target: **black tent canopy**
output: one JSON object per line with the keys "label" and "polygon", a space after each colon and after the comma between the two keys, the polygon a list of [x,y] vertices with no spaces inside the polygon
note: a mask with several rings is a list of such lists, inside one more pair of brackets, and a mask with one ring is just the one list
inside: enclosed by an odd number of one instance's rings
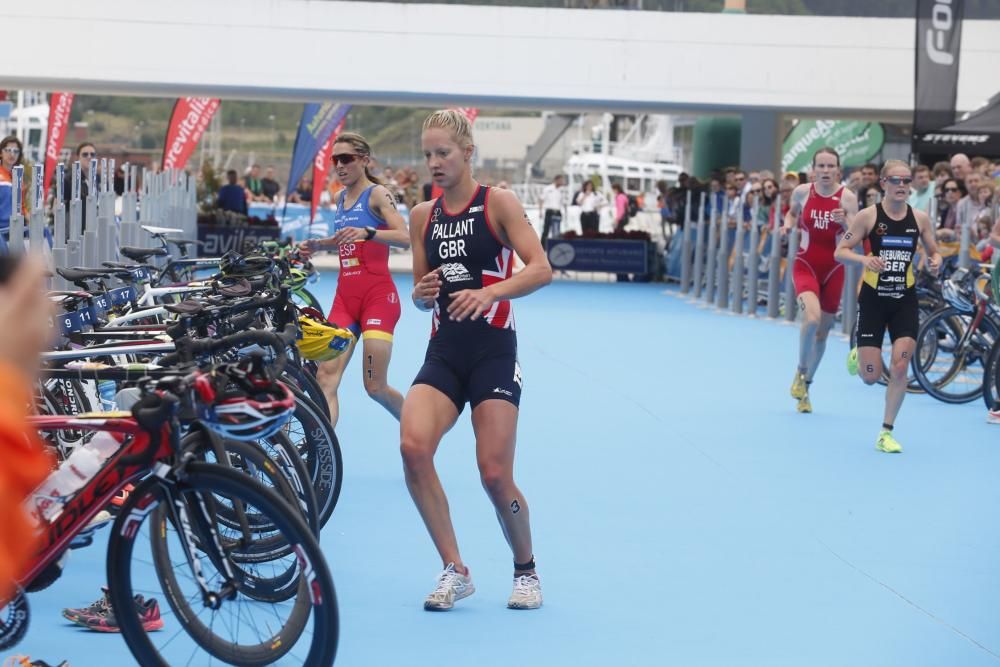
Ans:
{"label": "black tent canopy", "polygon": [[920,132],[914,138],[914,152],[943,153],[967,152],[977,155],[986,155],[995,156],[1000,155],[1000,92],[979,109],[966,115],[962,120],[937,130]]}

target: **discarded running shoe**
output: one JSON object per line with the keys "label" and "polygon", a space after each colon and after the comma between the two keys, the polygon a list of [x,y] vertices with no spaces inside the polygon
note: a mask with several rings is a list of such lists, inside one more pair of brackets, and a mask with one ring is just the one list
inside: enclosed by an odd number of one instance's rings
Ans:
{"label": "discarded running shoe", "polygon": [[110,609],[110,602],[109,589],[106,587],[102,587],[102,597],[86,607],[80,608],[63,608],[62,613],[63,617],[76,624],[81,616],[89,616]]}
{"label": "discarded running shoe", "polygon": [[[111,604],[108,589],[103,587],[104,597],[87,608],[63,611],[64,617],[83,627],[96,632],[113,633],[120,632],[120,627],[117,621],[114,610]],[[148,632],[162,629],[164,625],[160,613],[158,602],[152,598],[145,600],[142,595],[136,595],[133,599],[135,610],[141,620],[143,629]]]}
{"label": "discarded running shoe", "polygon": [[64,661],[53,666],[42,660],[38,660],[32,661],[28,656],[10,656],[4,663],[4,667],[70,667],[70,663],[68,661]]}

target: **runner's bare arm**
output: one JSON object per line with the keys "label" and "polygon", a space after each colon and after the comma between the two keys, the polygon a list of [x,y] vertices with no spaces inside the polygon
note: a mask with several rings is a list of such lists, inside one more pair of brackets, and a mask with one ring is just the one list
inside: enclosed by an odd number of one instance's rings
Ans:
{"label": "runner's bare arm", "polygon": [[518,198],[512,192],[505,190],[493,189],[488,202],[488,215],[498,232],[525,264],[524,268],[509,279],[495,285],[497,297],[503,299],[516,298],[530,293],[550,283],[552,279],[552,270],[538,236],[530,224]]}
{"label": "runner's bare arm", "polygon": [[872,257],[861,255],[854,252],[854,248],[866,238],[875,221],[875,209],[871,207],[863,210],[853,217],[852,221],[843,237],[840,241],[834,253],[834,258],[839,262],[844,264],[853,263],[867,265],[869,259],[879,259]]}
{"label": "runner's bare arm", "polygon": [[431,271],[426,256],[424,242],[424,236],[432,206],[431,202],[425,202],[419,204],[412,209],[410,215],[410,245],[412,252],[412,259],[414,288],[411,295],[414,304],[421,310],[430,310],[440,290],[440,278],[437,270]]}
{"label": "runner's bare arm", "polygon": [[858,205],[857,196],[850,190],[845,188],[841,198],[841,208],[843,209],[845,218],[842,224],[845,229],[849,229],[852,221],[858,213]]}
{"label": "runner's bare arm", "polygon": [[784,223],[781,229],[781,233],[786,234],[792,230],[798,223],[799,217],[808,194],[809,185],[803,184],[796,187],[793,191],[791,196],[790,207],[785,216]]}

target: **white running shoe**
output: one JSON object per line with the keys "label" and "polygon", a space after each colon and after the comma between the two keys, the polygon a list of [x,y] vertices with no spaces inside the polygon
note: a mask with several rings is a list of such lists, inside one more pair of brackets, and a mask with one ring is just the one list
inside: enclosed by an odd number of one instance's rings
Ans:
{"label": "white running shoe", "polygon": [[538,609],[542,604],[542,595],[540,585],[540,580],[536,574],[528,574],[515,577],[513,590],[507,605],[508,609]]}
{"label": "white running shoe", "polygon": [[1000,410],[994,410],[992,409],[988,411],[986,421],[989,424],[1000,424]]}
{"label": "white running shoe", "polygon": [[453,608],[455,602],[469,596],[476,591],[470,574],[462,575],[455,570],[454,563],[449,563],[439,575],[435,590],[428,595],[424,603],[424,609],[430,611],[445,611]]}

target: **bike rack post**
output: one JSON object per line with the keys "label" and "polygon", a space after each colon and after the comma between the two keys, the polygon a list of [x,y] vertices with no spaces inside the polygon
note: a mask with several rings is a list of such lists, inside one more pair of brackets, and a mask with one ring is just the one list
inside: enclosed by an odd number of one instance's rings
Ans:
{"label": "bike rack post", "polygon": [[126,162],[123,166],[124,180],[124,190],[122,196],[122,208],[120,225],[119,242],[118,247],[125,245],[132,245],[132,230],[131,226],[134,215],[134,206],[129,207],[132,202],[130,164]]}
{"label": "bike rack post", "polygon": [[720,239],[716,269],[717,274],[716,307],[720,309],[727,309],[729,305],[729,268],[728,263],[731,250],[729,239],[728,222],[725,214],[720,215],[719,226]]}
{"label": "bike rack post", "polygon": [[775,196],[774,205],[775,215],[770,231],[770,250],[768,276],[767,317],[774,319],[778,318],[780,313],[780,281],[781,241],[780,229],[783,224],[781,213],[781,194]]}
{"label": "bike rack post", "polygon": [[796,225],[789,235],[788,257],[785,270],[785,320],[791,322],[795,320],[797,316],[797,305],[793,275],[793,267],[795,259],[797,255],[800,241],[800,229]]}
{"label": "bike rack post", "polygon": [[692,221],[691,214],[692,191],[689,189],[686,194],[685,218],[683,227],[681,269],[681,293],[686,294],[690,291],[691,287],[692,259],[691,261],[691,239],[690,234]]}
{"label": "bike rack post", "polygon": [[53,203],[54,232],[53,243],[53,248],[65,248],[67,239],[65,200],[64,199],[64,189],[65,167],[63,163],[58,163],[56,167],[55,180],[55,195]]}
{"label": "bike rack post", "polygon": [[[103,169],[100,185],[100,192],[97,197],[97,216],[92,226],[96,228],[95,246],[92,256],[92,263],[88,263],[86,267],[98,267],[102,261],[111,261],[107,251],[108,241],[111,234],[110,223],[108,217],[107,192],[107,172]],[[106,160],[102,160],[102,164],[106,170]]]}
{"label": "bike rack post", "polygon": [[706,277],[705,281],[706,283],[704,296],[706,303],[711,304],[715,302],[716,274],[717,251],[718,237],[718,227],[717,223],[719,216],[713,201],[711,216],[709,220],[709,227],[708,244],[705,250],[706,262]]}
{"label": "bike rack post", "polygon": [[34,253],[43,253],[47,244],[45,238],[46,221],[43,185],[43,164],[34,164],[33,169],[32,192],[32,209],[29,215],[29,250]]}
{"label": "bike rack post", "polygon": [[98,264],[99,243],[98,232],[93,229],[88,229],[83,233],[82,250],[82,262],[85,267],[93,267]]}
{"label": "bike rack post", "polygon": [[[198,236],[197,221],[197,184],[194,175],[189,174],[187,178],[187,187],[185,199],[184,214],[187,221],[188,238],[196,240]],[[190,255],[193,257],[198,257],[198,244],[196,243],[190,247]]]}
{"label": "bike rack post", "polygon": [[961,206],[958,213],[960,230],[959,265],[960,268],[968,268],[971,263],[970,248],[971,250],[971,225],[975,222],[969,219],[968,210],[968,206]]}
{"label": "bike rack post", "polygon": [[109,159],[107,165],[108,170],[104,175],[104,179],[101,196],[99,200],[99,220],[103,220],[107,228],[107,236],[102,235],[100,250],[101,255],[99,262],[114,261],[118,260],[118,225],[115,212],[115,205],[116,195],[114,187],[115,159]]}
{"label": "bike rack post", "polygon": [[746,231],[744,221],[738,222],[735,241],[733,271],[730,280],[732,286],[730,308],[733,313],[739,314],[743,314],[743,296],[745,280],[745,263],[744,250],[746,243]]}
{"label": "bike rack post", "polygon": [[93,158],[90,161],[90,169],[88,175],[88,189],[87,196],[83,204],[85,213],[82,224],[82,229],[85,230],[89,227],[92,230],[96,229],[97,221],[97,167],[98,161]]}
{"label": "bike rack post", "polygon": [[138,185],[138,169],[136,165],[132,165],[130,177],[130,225],[131,233],[129,240],[129,245],[138,245],[140,239],[139,216],[139,199],[140,191]]}
{"label": "bike rack post", "polygon": [[141,196],[139,200],[139,221],[146,221],[151,220],[151,180],[152,182],[151,172],[147,169],[143,169]]}
{"label": "bike rack post", "polygon": [[23,198],[23,166],[17,165],[12,170],[12,212],[9,225],[8,248],[9,254],[24,254],[24,249],[23,237],[24,233]]}
{"label": "bike rack post", "polygon": [[749,317],[756,317],[758,308],[759,264],[760,225],[758,223],[758,217],[761,211],[759,201],[755,201],[752,216],[750,235],[750,246],[745,278],[747,286],[747,308]]}
{"label": "bike rack post", "polygon": [[162,173],[150,174],[150,189],[148,197],[149,201],[149,210],[147,220],[147,224],[156,225],[160,224],[159,211],[159,190],[163,177]]}
{"label": "bike rack post", "polygon": [[69,224],[67,242],[67,261],[69,267],[81,265],[82,257],[82,225],[83,203],[81,199],[81,165],[79,161],[75,161],[72,166],[71,189],[69,207]]}
{"label": "bike rack post", "polygon": [[[65,168],[63,163],[58,163],[56,167],[55,180],[55,194],[53,202],[53,216],[54,220],[52,258],[52,268],[63,268],[67,266],[66,229],[66,212],[64,202],[64,186]],[[67,282],[56,273],[52,279],[53,290],[67,290]]]}
{"label": "bike rack post", "polygon": [[705,216],[706,196],[706,192],[700,192],[700,203],[695,242],[694,253],[694,266],[693,275],[694,285],[693,287],[695,300],[701,298],[704,287],[705,242]]}

